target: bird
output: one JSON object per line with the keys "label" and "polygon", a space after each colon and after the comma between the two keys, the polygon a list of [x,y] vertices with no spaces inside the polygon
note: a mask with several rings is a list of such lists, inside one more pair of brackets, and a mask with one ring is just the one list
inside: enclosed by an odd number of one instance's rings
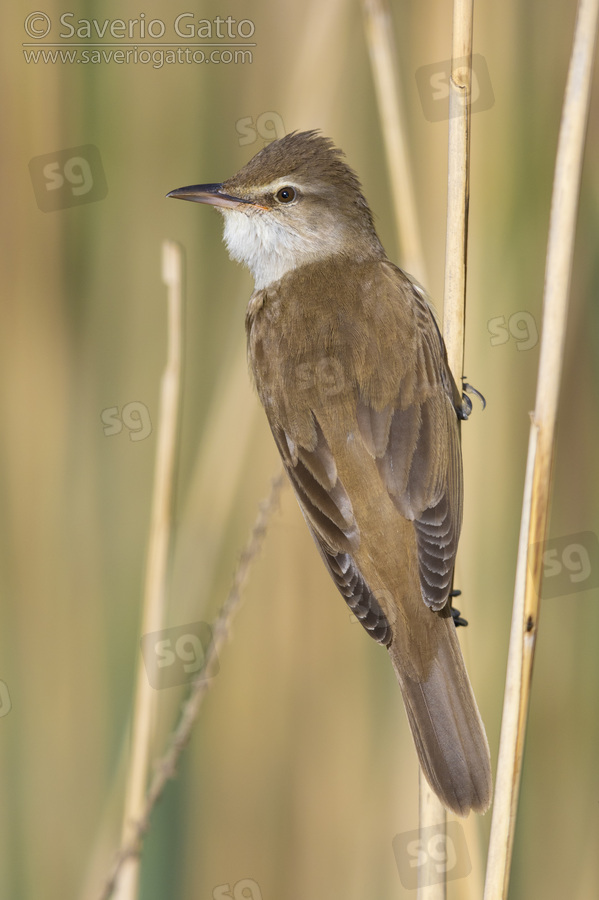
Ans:
{"label": "bird", "polygon": [[223,182],[191,185],[171,191],[167,197],[213,205],[224,217],[224,240],[231,258],[247,266],[255,280],[246,315],[248,356],[258,394],[301,511],[321,557],[340,594],[370,636],[387,649],[398,680],[419,761],[428,782],[445,807],[460,816],[487,811],[493,794],[489,746],[459,645],[452,606],[453,573],[462,520],[463,484],[459,420],[467,416],[467,402],[453,380],[433,306],[421,284],[389,260],[376,233],[373,216],[358,178],[335,143],[316,130],[290,133],[262,148],[239,172]]}

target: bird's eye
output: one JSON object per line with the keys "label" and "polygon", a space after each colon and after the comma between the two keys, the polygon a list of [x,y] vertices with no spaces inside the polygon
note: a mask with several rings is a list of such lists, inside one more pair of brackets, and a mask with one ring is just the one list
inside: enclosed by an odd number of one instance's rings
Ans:
{"label": "bird's eye", "polygon": [[285,186],[278,190],[275,196],[278,201],[282,203],[289,203],[293,201],[296,197],[296,193],[295,189],[289,186]]}

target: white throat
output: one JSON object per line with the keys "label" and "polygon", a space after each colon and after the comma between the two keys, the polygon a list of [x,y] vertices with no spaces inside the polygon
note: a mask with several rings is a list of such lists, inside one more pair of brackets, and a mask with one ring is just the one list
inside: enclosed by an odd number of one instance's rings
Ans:
{"label": "white throat", "polygon": [[256,290],[260,290],[277,281],[284,275],[298,267],[328,257],[341,251],[343,247],[343,229],[339,227],[319,230],[307,237],[299,233],[287,224],[281,224],[274,215],[266,211],[253,210],[248,212],[223,208],[219,210],[224,216],[224,240],[231,258],[246,265],[253,275]]}

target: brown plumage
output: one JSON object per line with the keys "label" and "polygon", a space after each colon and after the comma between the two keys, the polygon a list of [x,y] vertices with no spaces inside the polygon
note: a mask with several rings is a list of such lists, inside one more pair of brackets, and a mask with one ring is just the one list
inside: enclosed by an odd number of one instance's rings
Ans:
{"label": "brown plumage", "polygon": [[[448,368],[442,338],[423,290],[385,257],[357,180],[330,142],[312,132],[289,136],[268,146],[227,183],[182,189],[172,195],[220,205],[226,217],[226,239],[232,254],[250,265],[258,282],[246,316],[249,356],[259,395],[303,514],[320,553],[339,591],[370,635],[388,649],[399,682],[420,762],[427,778],[445,805],[460,815],[488,809],[492,787],[488,744],[458,644],[449,596],[462,518],[462,472],[458,422],[461,398]],[[246,246],[254,240],[260,249],[245,253]]]}

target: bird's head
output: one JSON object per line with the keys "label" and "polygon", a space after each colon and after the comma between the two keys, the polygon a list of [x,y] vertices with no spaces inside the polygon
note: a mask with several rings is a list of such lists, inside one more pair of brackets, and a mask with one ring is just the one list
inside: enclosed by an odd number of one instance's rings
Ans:
{"label": "bird's head", "polygon": [[291,134],[266,146],[235,175],[222,183],[194,185],[172,191],[167,196],[212,205],[219,209],[225,218],[224,239],[231,257],[247,265],[254,277],[257,289],[265,287],[293,269],[338,255],[345,256],[354,261],[380,256],[384,253],[375,231],[372,216],[356,175],[342,159],[343,153],[326,138],[313,131]]}

